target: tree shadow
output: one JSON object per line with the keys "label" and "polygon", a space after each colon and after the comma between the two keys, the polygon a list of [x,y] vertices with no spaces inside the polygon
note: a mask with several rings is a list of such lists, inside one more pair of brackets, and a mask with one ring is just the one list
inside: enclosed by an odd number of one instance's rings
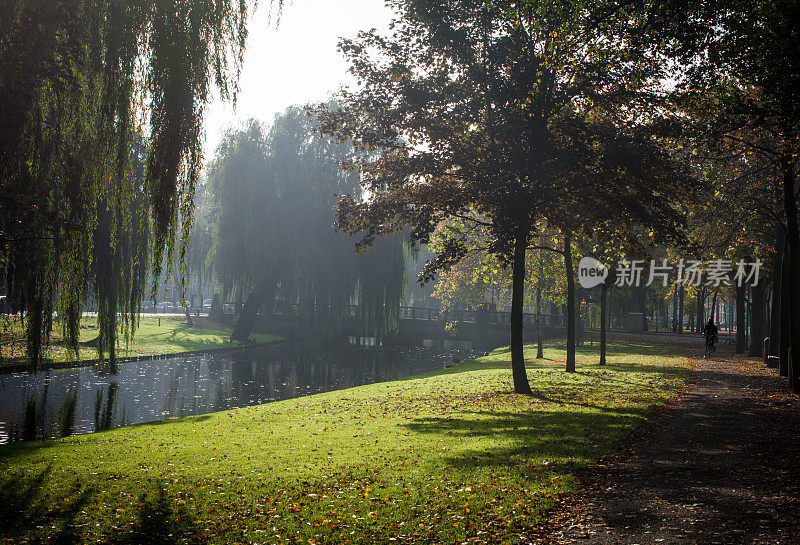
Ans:
{"label": "tree shadow", "polygon": [[57,531],[46,542],[54,544],[70,544],[80,542],[80,529],[76,522],[78,515],[94,494],[91,490],[83,488],[79,482],[75,482],[69,491],[54,499],[52,487],[45,486],[53,468],[48,467],[31,477],[26,477],[20,474],[8,474],[0,477],[0,528],[10,542],[27,541],[26,536],[46,526],[56,527]]}
{"label": "tree shadow", "polygon": [[[655,343],[626,342],[622,343],[610,343],[607,345],[606,356],[676,356],[685,355],[687,346],[667,343]],[[597,354],[599,357],[600,348],[598,342],[593,345],[584,345],[576,347],[577,354]],[[560,345],[564,350],[566,345]]]}
{"label": "tree shadow", "polygon": [[[642,364],[620,364],[608,363],[604,366],[593,366],[593,370],[598,371],[607,370],[622,374],[623,373],[630,373],[659,375],[667,379],[676,379],[685,378],[691,371],[687,368],[669,366]],[[618,377],[610,377],[606,375],[601,376],[581,370],[576,370],[574,374],[590,378],[599,379],[604,382],[610,382],[635,385],[642,388],[653,390],[657,389],[638,382],[625,380]]]}
{"label": "tree shadow", "polygon": [[[14,543],[45,543],[57,545],[68,545],[93,541],[117,545],[145,544],[150,545],[164,545],[202,542],[199,538],[201,534],[189,510],[167,495],[167,483],[155,480],[148,489],[140,495],[136,503],[132,522],[117,530],[97,536],[86,534],[86,530],[94,530],[94,524],[87,524],[85,512],[91,509],[90,503],[98,491],[95,487],[86,487],[78,481],[58,491],[53,485],[52,467],[50,466],[33,475],[10,474],[0,477],[0,541]],[[112,512],[111,506],[106,505],[105,511]],[[104,521],[91,519],[91,523]]]}
{"label": "tree shadow", "polygon": [[[578,406],[609,413],[620,414],[641,414],[647,416],[648,410],[638,410],[623,406],[603,405],[594,404],[583,401],[564,399],[551,398],[538,390],[533,390],[531,396],[544,402],[559,405]],[[591,378],[590,374],[585,374]],[[577,372],[575,374],[584,374]],[[617,381],[620,382],[628,382],[626,381]]]}
{"label": "tree shadow", "polygon": [[[622,342],[608,342],[606,352],[606,356],[681,356],[686,355],[688,347],[692,345],[663,342],[652,342],[654,343],[631,341]],[[591,345],[586,343],[576,346],[576,355],[595,355],[599,357],[600,349],[599,341]],[[545,344],[545,351],[557,351],[566,352],[566,343],[563,339],[559,341],[551,341]],[[499,356],[510,353],[510,347],[502,347],[494,350],[489,354],[492,356]],[[525,344],[525,352],[535,352],[536,344]],[[697,343],[702,352],[702,337]],[[547,361],[560,361],[560,359],[553,359],[545,357]],[[526,361],[529,359],[526,353]]]}
{"label": "tree shadow", "polygon": [[[178,351],[194,351],[205,350],[221,346],[219,340],[198,338],[179,338],[179,335],[183,335],[187,333],[186,329],[180,328],[168,331],[151,334],[151,338],[159,343],[168,343],[174,346],[182,348]],[[204,334],[210,335],[212,334],[221,336],[227,338],[226,332],[206,331],[204,329]]]}
{"label": "tree shadow", "polygon": [[[58,439],[44,439],[46,440],[15,441],[4,445],[0,445],[0,457],[9,460],[27,457],[37,451],[60,446],[64,444]],[[166,424],[176,423],[176,421],[198,423],[212,418],[213,414],[202,414],[200,415],[189,416],[178,418],[172,418],[121,426],[127,428],[131,428],[143,426],[160,426]],[[121,427],[117,426],[109,429],[86,434],[82,435],[81,449],[91,449],[95,443],[101,443],[107,440],[104,435],[104,431],[112,431]],[[0,483],[5,482],[0,479]]]}
{"label": "tree shadow", "polygon": [[163,483],[157,483],[154,490],[150,492],[145,492],[140,496],[135,520],[132,525],[121,532],[110,536],[107,542],[113,545],[169,545],[181,542],[197,542],[198,530],[190,513],[185,507],[174,502],[168,497]]}
{"label": "tree shadow", "polygon": [[170,418],[134,424],[125,427],[132,428],[143,426],[159,426],[167,424],[173,424],[177,422],[181,422],[186,423],[190,422],[195,423],[199,423],[212,418],[213,414],[200,414],[202,415],[187,416],[176,418]]}
{"label": "tree shadow", "polygon": [[[580,370],[589,368],[596,371],[607,370],[622,373],[631,373],[661,375],[668,379],[684,378],[690,372],[688,368],[675,366],[644,363],[623,363],[607,362],[603,367],[594,362],[586,365],[579,361],[576,366],[579,370],[576,374],[580,374],[589,377],[598,378],[594,375]],[[490,362],[471,360],[441,370],[433,371],[427,374],[445,375],[462,373],[485,369],[510,367],[510,361],[502,361]],[[532,359],[526,357],[526,367],[528,371],[545,369],[564,370],[561,366],[556,364],[564,363],[562,360],[547,358]],[[611,379],[605,376],[603,380],[632,384],[640,384],[619,379]],[[400,380],[415,380],[421,376],[415,375]]]}
{"label": "tree shadow", "polygon": [[[621,408],[617,411],[597,412],[548,411],[529,411],[522,413],[485,411],[473,413],[478,418],[448,418],[420,417],[405,425],[410,431],[420,434],[454,436],[464,438],[487,436],[499,437],[503,446],[462,451],[457,454],[445,455],[442,461],[458,469],[503,468],[524,464],[530,466],[531,472],[544,471],[550,472],[571,469],[575,464],[575,459],[587,459],[596,457],[599,448],[610,443],[601,436],[610,434],[615,441],[626,435],[635,423],[644,421],[649,413],[647,409]],[[546,457],[550,462],[544,466],[535,461]]]}

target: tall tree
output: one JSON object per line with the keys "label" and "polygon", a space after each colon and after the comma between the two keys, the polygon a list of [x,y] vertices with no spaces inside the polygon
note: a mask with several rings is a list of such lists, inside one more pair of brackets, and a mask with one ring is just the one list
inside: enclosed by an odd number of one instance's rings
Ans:
{"label": "tall tree", "polygon": [[[370,31],[340,44],[361,86],[358,91],[341,93],[341,110],[322,113],[322,130],[352,141],[367,153],[357,161],[367,199],[344,196],[339,202],[337,225],[351,234],[362,233],[361,246],[369,246],[378,237],[409,227],[412,241],[426,243],[440,222],[455,217],[487,228],[491,238],[486,249],[512,268],[511,350],[515,392],[530,393],[522,351],[522,313],[526,252],[538,218],[546,217],[570,237],[578,233],[577,217],[563,204],[585,194],[592,198],[591,184],[601,178],[586,162],[576,161],[572,152],[576,136],[592,141],[585,133],[622,133],[632,122],[607,123],[597,132],[588,112],[624,102],[630,108],[648,93],[641,92],[652,80],[658,64],[634,51],[627,37],[637,16],[634,7],[622,8],[615,3],[537,2],[459,0],[443,4],[426,0],[393,0],[388,3],[400,14],[390,38]],[[636,205],[645,209],[661,191],[646,190],[620,175],[613,178],[621,187],[605,181],[603,195],[613,195],[616,203],[636,193],[645,198]],[[464,240],[454,239],[426,267],[421,277],[424,282],[466,254]],[[603,211],[613,210],[610,200],[603,202]],[[616,209],[624,215],[625,205],[617,204]]]}

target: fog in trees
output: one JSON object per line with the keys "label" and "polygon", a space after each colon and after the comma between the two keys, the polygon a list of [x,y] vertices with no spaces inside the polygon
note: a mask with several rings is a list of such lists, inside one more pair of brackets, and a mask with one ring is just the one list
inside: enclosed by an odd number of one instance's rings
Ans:
{"label": "fog in trees", "polygon": [[220,285],[223,297],[238,297],[244,302],[237,316],[232,338],[245,341],[251,332],[258,313],[299,314],[312,335],[328,339],[337,332],[343,317],[350,314],[350,304],[357,304],[363,333],[378,337],[395,330],[406,282],[405,251],[401,234],[384,240],[369,252],[356,254],[353,241],[347,236],[333,230],[333,209],[340,194],[359,192],[359,173],[341,167],[340,162],[354,156],[354,148],[317,133],[314,120],[302,108],[292,107],[276,117],[270,127],[251,119],[240,127],[228,131],[209,165],[208,186],[210,209],[204,220],[210,223],[213,236],[209,259]]}

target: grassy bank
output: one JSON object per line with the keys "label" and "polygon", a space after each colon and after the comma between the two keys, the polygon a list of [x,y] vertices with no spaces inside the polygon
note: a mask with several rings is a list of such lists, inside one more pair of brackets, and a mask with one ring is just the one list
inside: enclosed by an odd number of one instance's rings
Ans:
{"label": "grassy bank", "polygon": [[512,395],[507,348],[438,373],[231,411],[154,424],[147,424],[38,444],[17,444],[0,448],[0,523],[6,542],[195,543],[368,543],[396,541],[417,542],[516,542],[518,534],[534,524],[559,495],[572,490],[574,470],[607,453],[655,408],[673,396],[687,373],[688,361],[667,346],[641,343],[612,345],[609,366],[597,367],[596,347],[579,351],[577,374],[563,373],[564,349],[549,345],[545,359],[528,365],[534,397]]}
{"label": "grassy bank", "polygon": [[[182,316],[146,316],[141,318],[139,326],[130,345],[126,347],[123,338],[118,341],[118,356],[143,356],[220,348],[234,346],[229,339],[231,330],[229,326],[202,318],[195,318],[193,327],[186,325],[186,319]],[[28,361],[24,351],[25,344],[23,323],[3,316],[3,326],[0,330],[0,367],[4,366],[25,365]],[[63,344],[58,324],[56,324],[51,338],[52,346],[48,349],[45,363],[72,361],[77,358]],[[80,342],[89,342],[97,337],[96,317],[88,316],[81,319]],[[97,357],[96,349],[89,347],[81,347],[77,359],[93,359]],[[267,342],[279,339],[279,336],[255,333],[250,338],[256,342]]]}

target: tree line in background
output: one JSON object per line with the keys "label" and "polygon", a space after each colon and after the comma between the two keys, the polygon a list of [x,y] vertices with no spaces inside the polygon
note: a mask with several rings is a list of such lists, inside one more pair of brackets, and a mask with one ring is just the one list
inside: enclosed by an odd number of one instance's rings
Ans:
{"label": "tree line in background", "polygon": [[[622,296],[606,286],[589,295],[575,289],[574,260],[588,255],[613,264],[626,259],[764,260],[763,277],[751,291],[733,290],[741,334],[749,312],[754,353],[768,330],[771,360],[800,392],[800,237],[797,224],[798,84],[800,55],[791,24],[799,18],[796,3],[711,0],[565,2],[524,0],[389,0],[397,15],[389,36],[369,30],[339,44],[359,85],[306,112],[291,108],[268,129],[253,121],[227,134],[211,163],[197,203],[202,112],[212,85],[232,96],[246,34],[247,4],[226,2],[60,3],[54,0],[49,10],[22,0],[5,4],[1,19],[5,38],[0,44],[0,100],[9,105],[0,118],[0,181],[2,265],[14,310],[26,313],[30,358],[37,363],[58,307],[67,341],[77,347],[77,326],[89,291],[98,303],[101,324],[98,351],[112,351],[118,331],[132,333],[147,285],[175,267],[172,256],[201,284],[212,280],[242,301],[233,336],[245,340],[258,312],[294,304],[321,335],[334,330],[342,306],[358,299],[365,328],[384,335],[395,326],[411,252],[422,256],[421,283],[440,276],[435,292],[444,303],[480,304],[505,298],[511,309],[510,340],[515,391],[529,393],[522,350],[523,310],[549,303],[567,310],[567,371],[575,371],[576,320],[585,296],[598,297],[603,329]],[[631,290],[633,306],[645,308],[648,297],[673,303],[673,323],[695,314],[694,328],[719,310],[729,288],[700,286],[688,289]],[[354,256],[346,235],[358,237]],[[679,311],[682,302],[697,312]]]}

